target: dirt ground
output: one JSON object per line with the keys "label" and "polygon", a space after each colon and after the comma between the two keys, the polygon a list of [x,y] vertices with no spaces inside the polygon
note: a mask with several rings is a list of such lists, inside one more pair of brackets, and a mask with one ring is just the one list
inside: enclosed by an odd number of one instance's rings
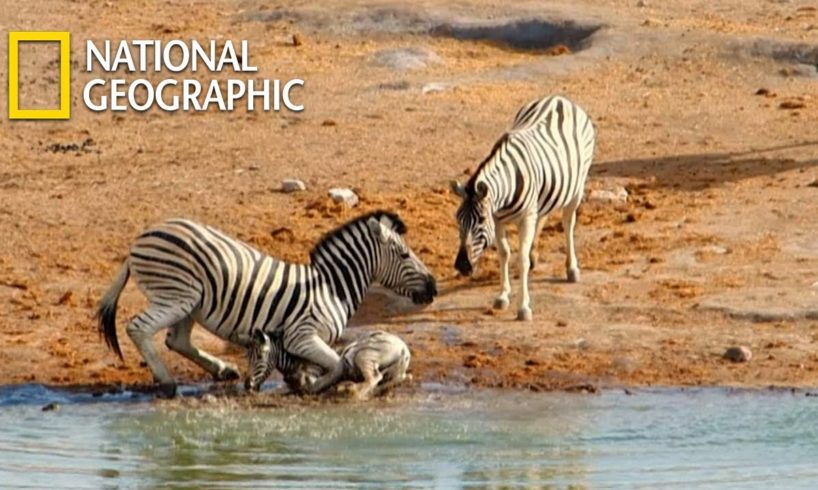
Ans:
{"label": "dirt ground", "polygon": [[[439,278],[442,294],[432,306],[419,311],[381,294],[372,294],[348,331],[349,339],[368,329],[382,328],[400,334],[412,348],[415,380],[542,390],[655,385],[818,386],[818,81],[804,64],[818,62],[818,4],[807,1],[628,1],[516,2],[513,10],[499,3],[423,1],[407,7],[379,2],[337,2],[321,10],[304,1],[286,5],[257,1],[134,2],[33,0],[0,12],[0,23],[10,30],[70,30],[74,61],[84,64],[84,39],[248,39],[259,78],[305,78],[307,85],[296,97],[307,107],[303,113],[91,113],[77,100],[69,122],[0,121],[0,383],[38,382],[61,385],[150,382],[150,376],[124,332],[124,322],[145,304],[135,286],[129,285],[120,301],[119,328],[125,363],[106,350],[93,319],[96,302],[110,283],[133,238],[146,226],[169,217],[189,217],[222,229],[275,256],[302,262],[318,236],[363,211],[379,208],[397,210],[409,225],[408,241]],[[533,323],[515,322],[515,307],[499,312],[489,308],[499,287],[495,253],[489,253],[473,280],[457,279],[452,266],[458,242],[453,215],[457,204],[446,185],[451,178],[466,179],[525,101],[551,93],[563,93],[584,107],[596,124],[600,142],[587,190],[626,188],[626,202],[585,202],[576,235],[583,276],[579,284],[564,283],[564,240],[558,218],[552,217],[537,244],[540,261],[532,279]],[[454,39],[450,31],[405,28],[441,19],[490,22],[531,18],[568,19],[605,25],[581,46],[520,50],[499,42]],[[436,61],[413,69],[390,68],[376,62],[384,49],[421,48],[436,53]],[[199,329],[194,339],[208,350],[243,365],[242,353]],[[337,185],[358,189],[363,201],[352,211],[332,204],[325,193]],[[181,381],[203,380],[203,371],[168,352],[166,358]],[[733,363],[720,358],[726,347],[747,345],[754,355],[749,363]],[[52,70],[46,49],[22,63],[20,71]],[[309,189],[297,195],[277,192],[282,178],[304,179]],[[73,70],[73,98],[93,75]],[[422,92],[433,81],[447,84],[442,91]],[[1,66],[6,66],[6,36],[0,40]],[[292,46],[292,34],[299,33],[304,44]],[[393,24],[378,30],[378,19]]]}

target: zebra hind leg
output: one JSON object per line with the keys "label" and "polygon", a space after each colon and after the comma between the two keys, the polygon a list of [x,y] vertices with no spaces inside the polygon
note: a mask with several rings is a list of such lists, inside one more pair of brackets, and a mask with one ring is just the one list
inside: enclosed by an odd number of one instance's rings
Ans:
{"label": "zebra hind leg", "polygon": [[127,333],[151,371],[155,381],[158,385],[158,394],[163,397],[174,397],[176,392],[176,383],[160,357],[153,342],[153,338],[158,331],[180,322],[188,316],[189,312],[177,307],[160,306],[152,303],[146,310],[132,319],[126,329]]}
{"label": "zebra hind leg", "polygon": [[576,221],[576,216],[581,197],[578,197],[563,210],[563,215],[562,219],[566,242],[566,266],[567,282],[572,283],[577,283],[580,278],[580,271],[576,253],[574,236]]}
{"label": "zebra hind leg", "polygon": [[193,322],[192,317],[188,316],[170,327],[165,342],[168,348],[180,354],[196,364],[212,375],[215,380],[220,381],[234,380],[239,379],[240,375],[237,367],[231,363],[227,363],[212,355],[195,347],[191,341],[191,337]]}
{"label": "zebra hind leg", "polygon": [[365,360],[361,362],[357,362],[357,366],[361,373],[365,381],[355,384],[351,389],[354,398],[360,400],[365,400],[369,398],[376,389],[383,378],[383,374],[379,370],[377,362],[368,360]]}

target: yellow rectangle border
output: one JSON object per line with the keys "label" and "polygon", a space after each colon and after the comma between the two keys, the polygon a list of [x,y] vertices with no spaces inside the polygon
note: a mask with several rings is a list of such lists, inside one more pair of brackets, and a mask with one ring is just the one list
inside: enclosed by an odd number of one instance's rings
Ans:
{"label": "yellow rectangle border", "polygon": [[[71,103],[70,92],[70,33],[55,31],[23,32],[9,32],[9,119],[69,119]],[[60,104],[59,109],[19,109],[19,42],[58,42],[60,47]]]}

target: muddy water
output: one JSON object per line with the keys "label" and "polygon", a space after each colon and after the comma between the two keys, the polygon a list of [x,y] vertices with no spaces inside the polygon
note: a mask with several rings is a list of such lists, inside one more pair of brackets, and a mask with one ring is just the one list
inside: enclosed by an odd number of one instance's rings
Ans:
{"label": "muddy water", "polygon": [[[760,487],[815,488],[818,483],[818,399],[797,393],[708,390],[690,391],[641,391],[629,396],[616,390],[596,395],[537,394],[510,392],[452,392],[429,386],[423,393],[363,405],[289,406],[282,408],[236,407],[236,402],[195,405],[158,404],[128,393],[113,396],[69,395],[34,386],[0,388],[0,487],[162,487],[442,488],[529,487],[727,487],[739,488]],[[59,410],[43,412],[40,407],[53,400],[61,403]]]}

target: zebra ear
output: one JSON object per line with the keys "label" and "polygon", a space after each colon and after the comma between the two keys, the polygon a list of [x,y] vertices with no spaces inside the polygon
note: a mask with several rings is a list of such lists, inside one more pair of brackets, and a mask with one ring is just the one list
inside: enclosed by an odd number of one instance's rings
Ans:
{"label": "zebra ear", "polygon": [[379,220],[373,217],[367,220],[367,224],[370,230],[375,237],[381,242],[385,242],[387,236],[383,226]]}
{"label": "zebra ear", "polygon": [[458,195],[462,198],[466,198],[466,191],[462,184],[455,180],[451,180],[450,183],[450,187],[452,192]]}
{"label": "zebra ear", "polygon": [[481,200],[485,198],[488,194],[488,188],[487,184],[483,181],[478,181],[475,188],[476,193],[476,197]]}
{"label": "zebra ear", "polygon": [[266,336],[262,329],[257,329],[253,331],[253,341],[259,343],[263,344],[266,340]]}

